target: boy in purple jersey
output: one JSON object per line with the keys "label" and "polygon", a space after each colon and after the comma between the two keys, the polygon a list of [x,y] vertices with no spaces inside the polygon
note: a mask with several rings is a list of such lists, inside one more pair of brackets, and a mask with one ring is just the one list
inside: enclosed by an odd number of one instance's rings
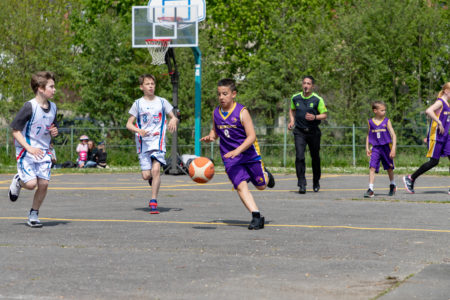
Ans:
{"label": "boy in purple jersey", "polygon": [[[426,113],[432,120],[430,124],[427,138],[428,144],[428,149],[427,156],[429,160],[417,169],[412,175],[408,175],[403,178],[406,190],[410,193],[415,194],[414,185],[415,181],[418,177],[432,168],[438,165],[440,157],[446,156],[450,158],[450,138],[449,134],[450,126],[450,109],[449,105],[450,95],[450,82],[447,82],[442,88],[438,95],[438,98],[434,104],[427,108]],[[450,195],[450,190],[448,192]]]}
{"label": "boy in purple jersey", "polygon": [[31,209],[28,215],[28,226],[38,228],[43,226],[38,217],[39,210],[46,196],[51,174],[52,157],[50,150],[51,138],[58,135],[58,129],[56,125],[57,108],[55,104],[49,100],[53,98],[56,92],[55,85],[55,78],[52,72],[43,71],[33,74],[31,80],[31,88],[35,94],[34,98],[26,102],[17,114],[11,124],[12,134],[15,140],[17,167],[18,172],[14,177],[9,189],[9,197],[11,201],[16,201],[19,196],[21,188],[32,190],[36,189],[33,199]]}
{"label": "boy in purple jersey", "polygon": [[272,188],[275,184],[273,177],[264,167],[261,157],[259,147],[256,139],[256,135],[251,117],[245,106],[235,102],[237,91],[235,83],[232,79],[223,79],[218,82],[218,92],[219,106],[213,111],[213,128],[207,136],[201,138],[200,140],[206,142],[212,142],[220,137],[220,150],[226,173],[232,183],[245,207],[252,213],[252,219],[248,227],[251,230],[256,230],[264,228],[264,224],[265,218],[261,215],[252,195],[249,190],[247,181],[251,181],[258,190],[263,190],[267,187]]}
{"label": "boy in purple jersey", "polygon": [[386,104],[380,101],[376,101],[372,103],[372,109],[375,115],[375,117],[368,120],[368,134],[366,138],[366,152],[370,159],[369,183],[369,187],[364,196],[366,198],[370,198],[374,196],[374,185],[375,173],[379,172],[380,161],[382,163],[385,170],[387,170],[390,182],[389,196],[393,196],[396,191],[396,187],[394,177],[394,164],[393,159],[396,154],[396,135],[389,119],[385,117],[386,111]]}

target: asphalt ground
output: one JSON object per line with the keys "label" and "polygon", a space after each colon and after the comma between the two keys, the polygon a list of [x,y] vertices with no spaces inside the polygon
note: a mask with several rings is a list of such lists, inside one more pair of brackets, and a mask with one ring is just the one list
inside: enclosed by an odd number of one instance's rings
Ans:
{"label": "asphalt ground", "polygon": [[7,193],[13,173],[0,175],[0,190],[4,197],[0,204],[0,299],[412,299],[450,299],[450,197],[448,193],[448,176],[421,176],[416,184],[416,195],[406,194],[400,175],[395,178],[399,187],[395,196],[388,197],[388,179],[386,174],[376,176],[374,198],[364,199],[363,194],[367,188],[368,176],[323,174],[320,193],[313,193],[310,178],[307,194],[298,195],[295,175],[275,174],[276,184],[274,189],[257,191],[252,187],[253,194],[266,220],[266,228],[256,231],[247,230],[250,217],[224,174],[219,172],[209,184],[201,185],[192,182],[188,176],[163,175],[159,199],[160,215],[150,215],[147,205],[151,195],[149,185],[137,174],[53,174],[47,197],[40,211],[40,218],[45,227],[39,229],[26,227],[26,219],[33,193],[23,189],[17,202],[10,202]]}

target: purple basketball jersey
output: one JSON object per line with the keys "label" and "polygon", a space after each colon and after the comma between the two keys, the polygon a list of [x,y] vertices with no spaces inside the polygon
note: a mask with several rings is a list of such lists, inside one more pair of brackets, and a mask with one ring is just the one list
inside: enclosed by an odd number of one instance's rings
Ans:
{"label": "purple basketball jersey", "polygon": [[382,122],[378,124],[375,123],[372,118],[368,120],[369,128],[369,144],[373,145],[374,146],[385,145],[391,143],[391,136],[388,130],[387,125],[389,120],[388,118],[384,118]]}
{"label": "purple basketball jersey", "polygon": [[246,150],[236,157],[232,159],[230,158],[224,158],[225,154],[236,149],[238,147],[243,143],[247,136],[244,127],[241,122],[241,113],[246,107],[236,102],[233,107],[226,116],[222,112],[219,105],[214,111],[214,118],[215,130],[220,139],[220,150],[223,162],[226,167],[228,167],[232,165],[245,163],[251,161],[255,161],[260,160],[260,155],[259,148],[257,141]]}
{"label": "purple basketball jersey", "polygon": [[433,120],[430,124],[428,134],[428,141],[432,140],[433,141],[446,142],[449,134],[450,124],[450,108],[448,104],[443,100],[439,97],[437,101],[441,101],[443,106],[437,115],[442,124],[444,128],[444,133],[442,134],[439,132],[437,123]]}

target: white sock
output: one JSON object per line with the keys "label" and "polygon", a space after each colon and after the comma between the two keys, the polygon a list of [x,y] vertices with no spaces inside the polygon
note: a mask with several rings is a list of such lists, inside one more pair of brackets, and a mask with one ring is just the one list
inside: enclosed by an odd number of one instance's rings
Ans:
{"label": "white sock", "polygon": [[374,184],[369,184],[369,189],[373,191],[374,189]]}
{"label": "white sock", "polygon": [[396,185],[395,182],[395,180],[393,180],[389,183],[395,185]]}

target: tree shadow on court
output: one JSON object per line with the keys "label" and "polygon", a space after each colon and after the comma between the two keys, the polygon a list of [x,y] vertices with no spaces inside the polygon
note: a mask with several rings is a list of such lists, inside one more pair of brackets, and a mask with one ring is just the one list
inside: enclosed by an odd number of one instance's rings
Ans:
{"label": "tree shadow on court", "polygon": [[[163,213],[171,211],[180,211],[184,210],[180,208],[176,208],[164,207],[158,206],[158,211],[159,209],[160,213]],[[148,213],[150,213],[150,208],[148,207],[139,207],[134,209],[137,211],[142,211]]]}

